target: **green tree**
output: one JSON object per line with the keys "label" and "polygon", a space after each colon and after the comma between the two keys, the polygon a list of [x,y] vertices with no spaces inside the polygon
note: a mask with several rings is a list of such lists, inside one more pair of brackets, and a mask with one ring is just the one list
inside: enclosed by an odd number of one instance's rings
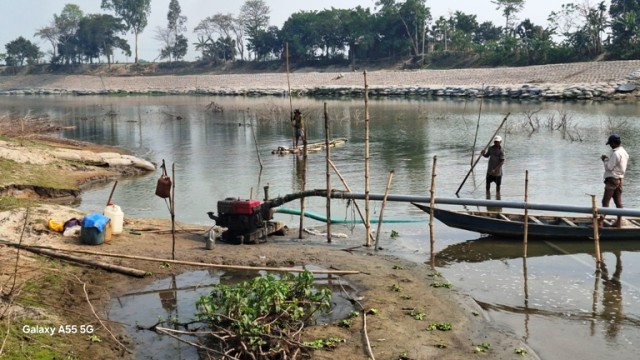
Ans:
{"label": "green tree", "polygon": [[80,52],[89,62],[93,63],[93,59],[98,58],[102,55],[106,56],[108,64],[111,64],[111,59],[113,55],[113,48],[120,48],[127,56],[131,55],[130,47],[126,40],[115,35],[126,30],[126,25],[123,24],[121,20],[110,15],[102,14],[93,14],[85,17],[80,21],[75,40],[77,48]]}
{"label": "green tree", "polygon": [[[243,26],[248,37],[249,44],[256,40],[256,37],[260,31],[264,31],[268,27],[270,18],[270,9],[264,0],[246,0],[242,6],[241,6],[239,18]],[[254,44],[253,48],[256,48]]]}
{"label": "green tree", "polygon": [[535,25],[528,18],[526,20],[520,23],[516,29],[516,33],[520,42],[520,48],[523,54],[522,65],[528,65],[543,64],[547,62],[551,51],[553,47],[553,43],[552,39],[553,31],[552,29],[546,29],[541,26]]}
{"label": "green tree", "polygon": [[131,31],[135,37],[135,63],[138,64],[138,39],[139,35],[146,27],[148,23],[148,19],[151,9],[150,4],[151,0],[102,0],[101,7],[104,9],[113,10],[115,14],[123,20],[126,25],[126,31]]}
{"label": "green tree", "polygon": [[509,36],[514,26],[515,21],[517,20],[516,15],[518,13],[522,10],[524,6],[525,0],[492,0],[491,2],[497,6],[495,10],[502,10],[502,13],[505,18],[505,30],[507,33]]}
{"label": "green tree", "polygon": [[278,58],[282,50],[282,43],[279,38],[279,29],[274,26],[270,26],[264,31],[260,31],[255,35],[253,40],[250,45],[250,50],[256,54],[256,60],[267,60],[271,56]]}
{"label": "green tree", "polygon": [[48,40],[52,47],[51,53],[51,57],[52,61],[57,57],[57,47],[60,35],[58,30],[55,25],[53,20],[50,25],[38,29],[34,35],[44,40]]}
{"label": "green tree", "polygon": [[[58,37],[58,55],[65,63],[76,62],[78,54],[74,40],[80,21],[85,16],[77,4],[66,4],[60,14],[61,15],[54,14],[54,23],[59,36]],[[58,62],[58,58],[51,62]]]}
{"label": "green tree", "polygon": [[169,10],[167,14],[168,28],[173,37],[174,41],[170,49],[166,49],[168,54],[173,57],[174,60],[178,60],[182,58],[186,55],[188,48],[188,43],[186,38],[183,34],[187,29],[185,24],[187,20],[186,16],[183,16],[181,12],[181,8],[178,0],[171,0],[169,6]]}
{"label": "green tree", "polygon": [[8,66],[22,66],[26,60],[28,64],[35,64],[40,57],[40,52],[39,47],[23,37],[21,36],[5,45],[6,53],[5,61]]}
{"label": "green tree", "polygon": [[611,4],[609,10],[611,25],[611,42],[607,49],[610,53],[610,57],[621,59],[640,59],[640,49],[637,47],[640,40],[640,0],[611,0]]}
{"label": "green tree", "polygon": [[[232,14],[224,14],[218,13],[203,20],[194,28],[194,32],[198,35],[199,42],[197,44],[197,49],[203,52],[203,59],[214,54],[210,51],[210,47],[216,47],[216,49],[223,49],[223,51],[216,50],[215,54],[225,53],[224,60],[233,60],[241,47],[237,47],[236,42],[238,38],[238,30],[237,21]],[[226,48],[230,43],[235,48],[230,52]],[[234,53],[234,57],[228,58],[227,54]],[[204,55],[206,51],[208,54]],[[241,52],[241,59],[243,55]]]}

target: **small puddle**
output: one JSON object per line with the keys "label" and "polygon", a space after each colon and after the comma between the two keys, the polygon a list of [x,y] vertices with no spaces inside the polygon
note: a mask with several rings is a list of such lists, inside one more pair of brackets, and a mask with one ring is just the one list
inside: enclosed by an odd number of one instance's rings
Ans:
{"label": "small puddle", "polygon": [[[198,353],[196,348],[165,335],[161,335],[149,330],[138,330],[137,326],[148,328],[163,320],[174,319],[183,324],[192,320],[196,311],[196,302],[202,296],[209,294],[213,286],[220,284],[233,285],[266,274],[266,272],[234,271],[211,269],[190,272],[171,276],[157,281],[142,289],[131,292],[111,300],[108,316],[110,320],[123,324],[126,332],[132,342],[136,359],[198,359]],[[337,275],[315,274],[315,283],[317,287],[327,287],[332,290],[332,311],[316,319],[317,324],[332,323],[345,318],[355,309],[347,297],[356,297],[356,290]],[[306,270],[323,270],[321,267],[306,266]],[[199,341],[194,336],[189,341]]]}

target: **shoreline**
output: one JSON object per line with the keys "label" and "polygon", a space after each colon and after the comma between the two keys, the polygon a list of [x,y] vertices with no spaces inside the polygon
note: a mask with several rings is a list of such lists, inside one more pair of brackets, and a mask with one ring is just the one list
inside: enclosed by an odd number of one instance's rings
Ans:
{"label": "shoreline", "polygon": [[[589,62],[520,67],[439,70],[377,70],[365,73],[370,97],[463,97],[547,101],[586,100],[604,101],[619,100],[638,101],[640,93],[634,86],[640,85],[640,60]],[[229,74],[169,75],[154,75],[131,73],[115,74],[106,71],[104,75],[0,75],[0,95],[11,96],[50,95],[69,95],[73,96],[92,95],[195,95],[218,96],[288,96],[287,77],[285,73]],[[290,74],[291,95],[333,98],[363,96],[365,79],[363,71],[338,72],[297,71]],[[621,89],[620,85],[631,85],[635,90]]]}

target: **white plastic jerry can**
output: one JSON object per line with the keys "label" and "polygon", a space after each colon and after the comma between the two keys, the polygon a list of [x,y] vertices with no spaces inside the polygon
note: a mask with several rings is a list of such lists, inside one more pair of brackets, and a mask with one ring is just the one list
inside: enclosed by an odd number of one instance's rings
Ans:
{"label": "white plastic jerry can", "polygon": [[119,206],[111,203],[109,203],[105,209],[103,215],[110,219],[112,235],[116,235],[122,233],[123,231],[124,214]]}

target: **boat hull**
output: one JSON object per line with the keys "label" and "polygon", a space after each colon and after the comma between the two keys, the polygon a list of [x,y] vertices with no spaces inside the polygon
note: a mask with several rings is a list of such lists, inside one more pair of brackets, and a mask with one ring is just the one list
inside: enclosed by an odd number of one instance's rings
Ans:
{"label": "boat hull", "polygon": [[[513,214],[494,212],[452,211],[434,208],[433,216],[447,226],[499,237],[522,238],[524,234],[524,217],[519,214]],[[594,231],[591,217],[553,217],[545,216],[543,221],[539,221],[544,217],[536,217],[537,221],[529,220],[527,224],[528,239],[555,240],[594,240]],[[636,225],[622,228],[604,227],[598,229],[600,240],[640,240],[640,227]],[[413,202],[413,204],[427,213],[431,213],[431,207]]]}

